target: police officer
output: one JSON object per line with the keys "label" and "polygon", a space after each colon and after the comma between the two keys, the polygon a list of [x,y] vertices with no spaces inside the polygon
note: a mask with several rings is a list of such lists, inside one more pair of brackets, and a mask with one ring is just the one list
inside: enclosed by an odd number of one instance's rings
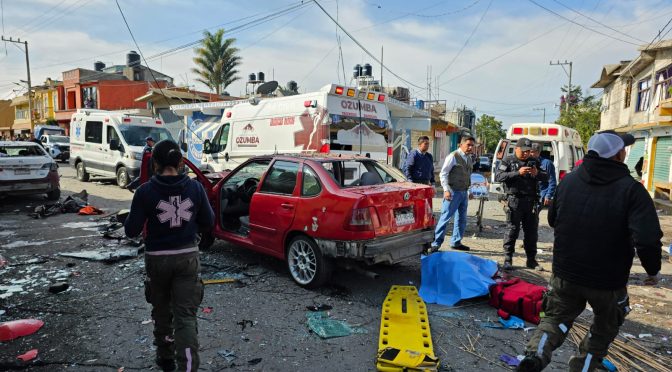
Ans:
{"label": "police officer", "polygon": [[538,232],[538,217],[535,206],[537,197],[538,182],[547,180],[548,176],[539,166],[537,159],[530,157],[532,142],[526,138],[520,138],[517,142],[515,149],[515,154],[504,158],[496,170],[495,181],[504,183],[507,196],[506,203],[508,231],[503,244],[505,253],[503,270],[513,270],[512,263],[516,240],[518,239],[521,223],[524,231],[524,248],[527,256],[526,267],[533,269],[541,269],[536,260]]}

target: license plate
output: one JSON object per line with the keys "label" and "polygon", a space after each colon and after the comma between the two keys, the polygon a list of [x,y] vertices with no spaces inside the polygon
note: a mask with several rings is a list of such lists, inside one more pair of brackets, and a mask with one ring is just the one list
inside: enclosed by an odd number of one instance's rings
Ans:
{"label": "license plate", "polygon": [[14,175],[26,175],[30,174],[30,170],[28,169],[15,169],[14,173],[16,174]]}
{"label": "license plate", "polygon": [[415,218],[413,213],[412,212],[408,212],[402,213],[404,212],[400,213],[395,213],[395,221],[397,226],[401,226],[405,225],[414,224],[415,222]]}

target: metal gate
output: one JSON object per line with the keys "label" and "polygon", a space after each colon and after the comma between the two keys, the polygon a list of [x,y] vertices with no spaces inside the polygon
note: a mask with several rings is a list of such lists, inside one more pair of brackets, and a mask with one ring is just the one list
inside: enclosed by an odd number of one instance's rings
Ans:
{"label": "metal gate", "polygon": [[663,137],[658,137],[656,145],[655,157],[654,164],[654,181],[663,182],[669,182],[670,166],[670,155],[672,151],[672,136],[667,136]]}

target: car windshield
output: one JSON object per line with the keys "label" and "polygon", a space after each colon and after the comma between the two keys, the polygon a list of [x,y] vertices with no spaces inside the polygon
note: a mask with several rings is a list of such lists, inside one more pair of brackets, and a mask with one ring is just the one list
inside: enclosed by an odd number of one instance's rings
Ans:
{"label": "car windshield", "polygon": [[321,162],[321,164],[330,174],[332,178],[340,188],[344,188],[375,185],[402,181],[406,180],[401,172],[394,170],[375,161],[366,159],[368,160],[327,161]]}
{"label": "car windshield", "polygon": [[485,156],[481,156],[480,158],[480,162],[489,162],[489,158]]}
{"label": "car windshield", "polygon": [[145,126],[126,125],[128,126],[120,126],[121,134],[128,145],[133,146],[145,146],[147,137],[151,137],[157,142],[168,139],[173,139],[169,132],[164,128]]}
{"label": "car windshield", "polygon": [[70,141],[69,137],[64,136],[52,135],[50,138],[51,142],[62,143],[69,143]]}
{"label": "car windshield", "polygon": [[7,146],[0,146],[0,157],[31,157],[42,156],[46,155],[40,146],[33,145],[11,145]]}

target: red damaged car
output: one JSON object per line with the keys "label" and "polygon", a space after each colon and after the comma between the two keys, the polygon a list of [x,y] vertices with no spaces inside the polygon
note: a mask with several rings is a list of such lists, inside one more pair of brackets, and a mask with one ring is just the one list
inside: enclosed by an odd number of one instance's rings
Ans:
{"label": "red damaged car", "polygon": [[432,205],[433,189],[428,186],[405,182],[402,173],[368,158],[328,156],[273,155],[252,158],[228,173],[206,175],[185,159],[186,164],[205,187],[216,215],[216,225],[211,236],[203,236],[201,247],[206,247],[218,238],[285,260],[292,278],[300,285],[306,287],[317,287],[327,281],[331,273],[335,259],[355,260],[367,264],[394,263],[419,254],[429,247],[434,238]]}

